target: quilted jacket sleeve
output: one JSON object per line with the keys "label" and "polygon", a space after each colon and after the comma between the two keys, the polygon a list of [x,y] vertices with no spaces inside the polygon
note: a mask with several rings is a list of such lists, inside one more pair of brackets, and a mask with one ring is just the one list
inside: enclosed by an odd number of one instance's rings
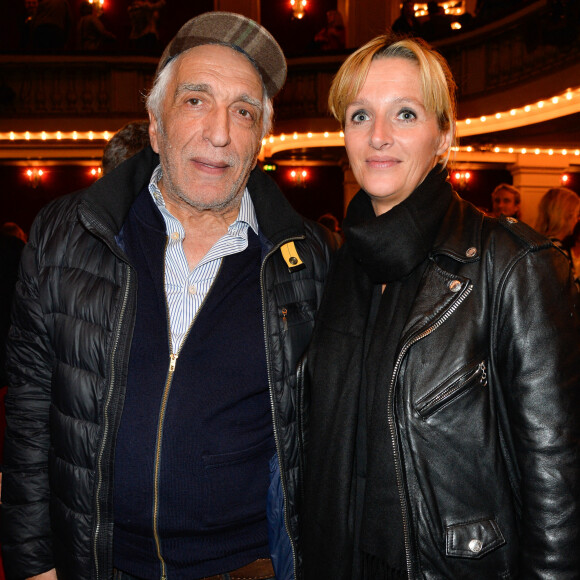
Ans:
{"label": "quilted jacket sleeve", "polygon": [[9,384],[6,400],[7,429],[6,433],[1,507],[2,547],[5,570],[9,578],[25,578],[53,568],[50,532],[49,503],[48,458],[50,442],[49,431],[49,413],[51,398],[51,373],[53,357],[48,338],[39,292],[38,241],[38,227],[34,227],[30,239],[22,254],[19,278],[16,288],[7,353],[7,369]]}
{"label": "quilted jacket sleeve", "polygon": [[527,579],[577,579],[580,568],[580,429],[580,308],[578,292],[571,280],[568,263],[562,253],[552,247],[545,247],[526,254],[515,262],[500,284],[499,309],[496,352],[499,376],[507,405],[508,442],[512,444],[518,476],[514,492],[521,510],[520,576]]}

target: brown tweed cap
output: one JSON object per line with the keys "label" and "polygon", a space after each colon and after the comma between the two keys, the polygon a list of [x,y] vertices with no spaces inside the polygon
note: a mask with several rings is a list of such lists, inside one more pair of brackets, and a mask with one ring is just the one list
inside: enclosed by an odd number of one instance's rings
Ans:
{"label": "brown tweed cap", "polygon": [[259,72],[266,88],[268,97],[273,98],[279,91],[285,82],[287,71],[286,61],[282,49],[271,34],[263,27],[254,21],[240,14],[227,12],[214,11],[205,13],[191,19],[184,24],[165,49],[161,57],[157,70],[157,74],[176,56],[185,51],[196,46],[208,44],[219,44],[229,46],[243,53],[251,62]]}

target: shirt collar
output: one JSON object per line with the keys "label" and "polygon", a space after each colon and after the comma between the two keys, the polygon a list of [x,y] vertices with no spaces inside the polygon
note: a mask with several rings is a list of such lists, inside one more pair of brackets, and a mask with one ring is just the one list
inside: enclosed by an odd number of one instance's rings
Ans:
{"label": "shirt collar", "polygon": [[[238,215],[235,221],[229,227],[229,231],[237,230],[245,224],[249,225],[258,236],[259,231],[259,227],[255,210],[254,205],[252,201],[247,186],[243,194]],[[168,211],[164,200],[157,183],[161,180],[163,174],[161,164],[158,164],[153,173],[148,188],[156,204],[160,208],[164,208]]]}

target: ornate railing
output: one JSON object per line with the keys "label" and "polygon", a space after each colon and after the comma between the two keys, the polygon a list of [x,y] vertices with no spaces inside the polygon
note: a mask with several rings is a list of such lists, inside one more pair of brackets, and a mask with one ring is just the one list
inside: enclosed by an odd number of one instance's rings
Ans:
{"label": "ornate railing", "polygon": [[[64,55],[58,56],[0,55],[0,131],[111,130],[129,120],[145,116],[143,96],[151,85],[157,60],[149,57],[107,55],[97,56]],[[458,84],[460,102],[467,103],[485,95],[505,92],[558,70],[580,66],[580,36],[573,31],[565,38],[559,38],[557,32],[550,37],[546,36],[543,25],[549,16],[547,0],[538,0],[521,11],[493,24],[434,43],[449,60]],[[288,82],[276,101],[276,120],[281,126],[300,119],[318,122],[317,131],[332,122],[326,113],[328,88],[334,74],[347,55],[339,54],[289,59]],[[566,89],[565,82],[575,84],[570,76],[562,74],[562,86],[552,86],[553,93]]]}

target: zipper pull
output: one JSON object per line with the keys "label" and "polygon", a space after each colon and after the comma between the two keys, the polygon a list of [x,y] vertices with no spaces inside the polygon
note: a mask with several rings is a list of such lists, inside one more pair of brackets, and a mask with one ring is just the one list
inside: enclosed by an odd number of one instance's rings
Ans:
{"label": "zipper pull", "polygon": [[485,362],[481,362],[479,366],[479,368],[481,372],[480,383],[483,387],[487,386],[487,378],[486,367]]}
{"label": "zipper pull", "polygon": [[287,331],[287,314],[288,312],[286,308],[282,308],[282,315],[283,327],[284,331]]}
{"label": "zipper pull", "polygon": [[176,363],[178,356],[178,354],[173,354],[173,352],[170,356],[170,361],[169,372],[172,373],[175,371]]}

